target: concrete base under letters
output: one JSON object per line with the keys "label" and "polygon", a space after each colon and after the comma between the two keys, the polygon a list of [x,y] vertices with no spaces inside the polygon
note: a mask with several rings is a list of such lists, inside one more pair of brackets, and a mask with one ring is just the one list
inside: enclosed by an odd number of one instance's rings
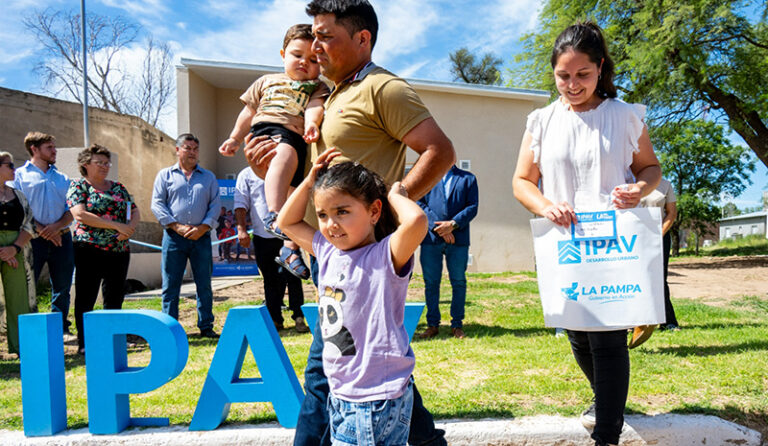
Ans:
{"label": "concrete base under letters", "polygon": [[[155,445],[203,446],[232,445],[288,446],[292,444],[293,429],[284,429],[275,424],[229,426],[206,432],[190,432],[185,425],[162,428],[129,429],[118,435],[93,436],[84,429],[66,431],[57,436],[26,438],[21,431],[0,431],[0,445],[64,446],[117,445],[143,446]],[[589,435],[577,419],[557,416],[536,416],[509,420],[478,420],[474,421],[442,420],[436,424],[447,431],[446,438],[450,446],[478,445],[501,446],[526,445],[591,446],[595,443],[589,439]],[[630,415],[626,417],[626,424],[620,444],[629,446],[652,445],[664,446],[723,445],[761,446],[761,436],[758,432],[713,416],[695,415],[664,414],[655,416]]]}

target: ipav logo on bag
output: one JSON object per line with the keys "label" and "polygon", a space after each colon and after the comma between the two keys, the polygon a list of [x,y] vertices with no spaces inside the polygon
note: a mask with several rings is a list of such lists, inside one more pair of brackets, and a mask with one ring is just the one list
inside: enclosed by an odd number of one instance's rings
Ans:
{"label": "ipav logo on bag", "polygon": [[633,253],[637,241],[638,235],[620,236],[616,239],[604,240],[578,241],[568,240],[558,241],[558,262],[562,265],[570,264],[591,263],[623,261],[639,259],[638,255]]}
{"label": "ipav logo on bag", "polygon": [[581,243],[577,241],[568,240],[563,241],[558,241],[559,260],[559,264],[576,264],[581,263],[581,250],[579,244]]}
{"label": "ipav logo on bag", "polygon": [[569,300],[577,301],[579,295],[576,291],[578,287],[578,282],[573,282],[570,287],[561,288],[564,298],[568,299]]}

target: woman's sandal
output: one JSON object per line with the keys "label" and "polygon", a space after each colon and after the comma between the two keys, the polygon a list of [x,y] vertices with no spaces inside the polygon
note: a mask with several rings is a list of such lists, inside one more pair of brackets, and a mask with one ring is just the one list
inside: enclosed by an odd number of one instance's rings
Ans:
{"label": "woman's sandal", "polygon": [[[283,267],[286,271],[303,280],[309,279],[310,275],[309,269],[304,262],[299,249],[292,250],[284,246],[281,248],[279,257],[275,257],[275,262]],[[294,254],[298,257],[289,263],[287,259]]]}
{"label": "woman's sandal", "polygon": [[269,212],[263,219],[264,227],[267,232],[272,235],[283,240],[290,240],[277,226],[275,223],[278,215],[276,212]]}

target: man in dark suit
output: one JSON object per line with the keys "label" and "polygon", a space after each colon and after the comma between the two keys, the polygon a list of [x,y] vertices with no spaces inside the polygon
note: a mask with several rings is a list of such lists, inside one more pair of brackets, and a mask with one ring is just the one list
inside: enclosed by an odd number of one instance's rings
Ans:
{"label": "man in dark suit", "polygon": [[439,303],[440,283],[442,275],[443,255],[445,258],[452,288],[451,315],[451,328],[453,336],[460,339],[464,338],[463,324],[466,295],[466,271],[468,260],[470,237],[469,223],[478,213],[478,190],[476,178],[473,174],[453,166],[437,185],[424,197],[418,202],[428,217],[430,230],[421,245],[420,261],[424,278],[428,328],[420,334],[420,338],[432,338],[439,333],[440,316]]}

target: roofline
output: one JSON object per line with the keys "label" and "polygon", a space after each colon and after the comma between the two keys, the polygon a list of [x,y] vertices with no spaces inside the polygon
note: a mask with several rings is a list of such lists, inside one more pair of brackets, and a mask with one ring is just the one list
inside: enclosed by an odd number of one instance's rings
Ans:
{"label": "roofline", "polygon": [[720,219],[719,222],[731,221],[735,220],[753,218],[764,217],[768,217],[768,211],[760,211],[751,213],[739,215]]}
{"label": "roofline", "polygon": [[[504,87],[491,85],[482,85],[440,81],[405,78],[408,83],[421,90],[480,96],[527,100],[535,102],[548,102],[551,96],[549,92],[541,90]],[[223,68],[250,71],[283,72],[283,67],[265,65],[207,60],[185,58],[181,58],[179,68],[193,68],[197,67],[216,68]]]}

